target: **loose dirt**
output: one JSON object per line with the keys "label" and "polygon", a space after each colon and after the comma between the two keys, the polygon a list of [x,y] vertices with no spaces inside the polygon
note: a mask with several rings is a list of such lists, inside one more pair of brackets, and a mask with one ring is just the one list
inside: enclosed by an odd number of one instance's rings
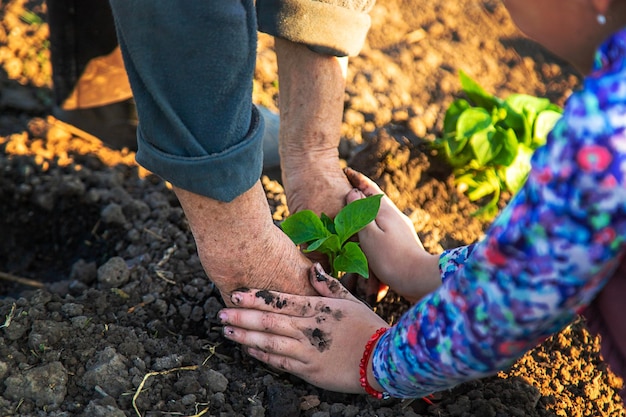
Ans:
{"label": "loose dirt", "polygon": [[[45,1],[10,0],[1,4],[0,47],[0,388],[0,415],[5,416],[333,416],[624,416],[624,407],[616,393],[622,382],[611,373],[599,355],[599,340],[591,336],[580,319],[524,356],[509,370],[435,394],[431,405],[425,401],[374,400],[363,395],[347,395],[325,391],[264,366],[243,354],[239,347],[222,338],[216,314],[223,304],[201,267],[187,222],[168,184],[136,166],[133,153],[108,150],[97,139],[81,137],[76,131],[49,118],[51,103]],[[580,80],[568,66],[519,34],[499,1],[380,0],[372,12],[373,26],[362,54],[351,60],[345,106],[341,154],[347,163],[373,177],[412,220],[427,249],[433,252],[478,240],[488,224],[471,216],[477,207],[456,189],[449,169],[428,146],[440,133],[445,109],[459,92],[458,71],[463,69],[490,92],[500,96],[518,92],[547,97],[561,105]],[[271,37],[260,37],[254,101],[276,110],[278,95],[275,57]],[[265,176],[264,183],[275,221],[289,214],[280,182]],[[408,305],[392,292],[374,309],[392,324]],[[40,22],[24,19],[27,10],[42,18]]]}

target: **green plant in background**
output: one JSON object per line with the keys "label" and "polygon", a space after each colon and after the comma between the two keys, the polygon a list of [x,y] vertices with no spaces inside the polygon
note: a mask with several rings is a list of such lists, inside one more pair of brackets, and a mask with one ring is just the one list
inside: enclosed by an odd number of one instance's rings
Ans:
{"label": "green plant in background", "polygon": [[348,240],[354,235],[375,219],[379,209],[382,193],[353,201],[345,206],[337,215],[334,220],[323,213],[318,217],[312,210],[305,210],[297,212],[286,218],[281,224],[282,229],[296,245],[306,244],[305,253],[316,251],[327,255],[332,269],[331,273],[333,277],[339,278],[342,273],[357,273],[366,278],[370,277],[367,260],[358,243]]}
{"label": "green plant in background", "polygon": [[545,98],[540,98],[524,94],[512,94],[503,100],[488,93],[465,73],[461,70],[460,75],[461,86],[468,100],[461,98],[454,101],[447,110],[444,118],[443,137],[435,141],[435,146],[442,150],[454,170],[455,180],[458,186],[466,192],[471,201],[477,201],[489,196],[492,198],[474,214],[488,219],[496,215],[498,210],[497,204],[502,191],[506,190],[514,194],[519,190],[524,183],[530,170],[530,160],[534,150],[545,144],[547,135],[562,114],[562,109]]}
{"label": "green plant in background", "polygon": [[44,23],[44,19],[40,16],[34,12],[30,10],[24,10],[20,16],[20,19],[26,23],[31,25],[40,26]]}

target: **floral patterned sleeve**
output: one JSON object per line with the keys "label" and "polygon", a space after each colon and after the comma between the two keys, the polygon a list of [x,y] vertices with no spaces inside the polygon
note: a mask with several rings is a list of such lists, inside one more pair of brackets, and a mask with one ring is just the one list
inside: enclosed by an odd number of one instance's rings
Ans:
{"label": "floral patterned sleeve", "polygon": [[529,177],[525,185],[498,217],[483,239],[474,245],[445,252],[439,259],[443,285],[403,315],[399,322],[381,337],[373,356],[374,374],[381,386],[393,396],[414,398],[452,387],[462,382],[490,375],[508,366],[548,336],[566,326],[595,296],[618,265],[625,251],[626,227],[626,28],[611,37],[598,52],[594,72],[584,80],[583,88],[568,99],[563,115],[549,136],[547,144],[535,152]]}

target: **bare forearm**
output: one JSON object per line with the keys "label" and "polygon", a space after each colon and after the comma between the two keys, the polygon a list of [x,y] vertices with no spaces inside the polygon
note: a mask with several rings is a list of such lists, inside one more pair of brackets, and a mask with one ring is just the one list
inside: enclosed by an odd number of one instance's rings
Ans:
{"label": "bare forearm", "polygon": [[281,39],[276,39],[276,48],[280,86],[281,142],[283,152],[332,150],[336,152],[339,141],[339,136],[343,112],[343,97],[345,89],[345,77],[348,59],[315,53],[305,46]]}
{"label": "bare forearm", "polygon": [[332,217],[343,207],[344,198],[351,187],[343,173],[338,151],[344,102],[345,78],[347,59],[315,53],[305,46],[281,39],[276,39],[276,49],[278,58],[280,122],[279,148],[281,160],[282,178],[290,211],[294,212],[304,209],[310,209],[319,214],[323,212]]}

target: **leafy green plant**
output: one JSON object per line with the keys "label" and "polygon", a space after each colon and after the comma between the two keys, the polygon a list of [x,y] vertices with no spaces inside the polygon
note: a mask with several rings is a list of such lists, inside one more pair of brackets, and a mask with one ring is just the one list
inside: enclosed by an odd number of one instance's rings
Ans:
{"label": "leafy green plant", "polygon": [[376,218],[380,205],[382,194],[353,201],[345,206],[337,215],[334,220],[323,213],[318,217],[312,210],[305,210],[297,212],[286,218],[281,224],[282,229],[296,245],[307,245],[303,252],[311,252],[316,251],[327,255],[332,269],[331,273],[333,277],[338,278],[344,273],[357,273],[366,278],[370,277],[367,260],[358,243],[348,240]]}
{"label": "leafy green plant", "polygon": [[24,10],[20,16],[20,19],[26,23],[31,25],[40,26],[44,23],[44,19],[40,16],[34,12],[30,10]]}
{"label": "leafy green plant", "polygon": [[461,85],[467,99],[461,98],[452,102],[445,114],[443,130],[443,137],[435,141],[435,146],[442,150],[454,170],[455,180],[458,186],[466,192],[471,201],[477,201],[489,196],[492,198],[475,214],[489,218],[497,214],[497,205],[502,191],[506,190],[514,194],[519,190],[524,183],[530,170],[530,160],[534,150],[545,144],[547,135],[562,114],[562,109],[545,98],[540,98],[524,94],[512,94],[503,100],[488,93],[465,73],[461,70],[460,77]]}

